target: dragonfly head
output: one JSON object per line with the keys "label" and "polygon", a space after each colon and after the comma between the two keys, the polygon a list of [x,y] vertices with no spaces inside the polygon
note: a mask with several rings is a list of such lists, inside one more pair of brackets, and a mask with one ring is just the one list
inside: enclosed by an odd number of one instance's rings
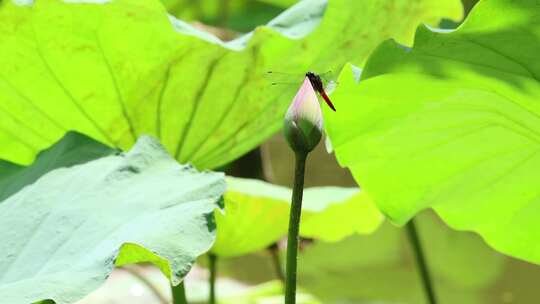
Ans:
{"label": "dragonfly head", "polygon": [[324,90],[323,84],[321,79],[319,75],[310,71],[305,74],[305,75],[310,81],[311,84],[315,90],[315,91],[320,92]]}

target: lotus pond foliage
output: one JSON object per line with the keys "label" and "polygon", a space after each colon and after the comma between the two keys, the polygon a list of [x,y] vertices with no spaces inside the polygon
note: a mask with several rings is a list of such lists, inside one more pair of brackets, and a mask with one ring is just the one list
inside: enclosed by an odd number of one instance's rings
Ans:
{"label": "lotus pond foliage", "polygon": [[538,186],[540,115],[540,3],[536,0],[143,0],[32,0],[0,0],[0,304],[79,304],[98,303],[93,296],[116,284],[119,271],[129,273],[150,296],[131,297],[125,287],[107,295],[108,303],[232,303],[239,304],[282,303],[291,304],[392,303],[534,304],[538,296],[537,283],[540,278],[540,215]]}

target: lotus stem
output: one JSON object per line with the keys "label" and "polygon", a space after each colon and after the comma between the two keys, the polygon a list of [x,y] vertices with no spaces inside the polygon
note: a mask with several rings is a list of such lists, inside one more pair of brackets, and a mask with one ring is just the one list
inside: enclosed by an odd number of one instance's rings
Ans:
{"label": "lotus stem", "polygon": [[407,223],[406,227],[408,238],[412,248],[416,262],[417,267],[421,278],[424,291],[429,304],[437,304],[435,293],[429,271],[418,234],[413,218]]}
{"label": "lotus stem", "polygon": [[268,247],[268,251],[272,259],[272,264],[273,264],[276,277],[280,280],[280,282],[284,284],[285,282],[285,276],[282,268],[281,261],[279,254],[279,248],[277,243],[274,243]]}
{"label": "lotus stem", "polygon": [[296,304],[296,291],[297,269],[297,258],[299,239],[299,231],[304,183],[305,165],[308,152],[295,152],[295,172],[294,183],[291,206],[290,213],[287,248],[286,274],[285,297],[285,304]]}
{"label": "lotus stem", "polygon": [[209,260],[209,285],[210,289],[209,294],[209,304],[215,304],[216,302],[216,289],[217,267],[217,256],[213,254],[208,254]]}
{"label": "lotus stem", "polygon": [[172,292],[172,296],[173,304],[188,304],[185,291],[184,281],[182,281],[179,285],[175,286],[171,286]]}

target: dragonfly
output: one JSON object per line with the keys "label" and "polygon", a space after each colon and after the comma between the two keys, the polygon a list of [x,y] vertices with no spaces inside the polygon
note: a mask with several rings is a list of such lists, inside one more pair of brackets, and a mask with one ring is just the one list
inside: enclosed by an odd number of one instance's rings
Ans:
{"label": "dragonfly", "polygon": [[[324,100],[329,107],[334,111],[336,111],[336,109],[332,102],[328,96],[325,90],[322,79],[320,75],[314,72],[310,71],[309,71],[305,73],[305,77],[307,77],[311,84],[313,88]],[[272,71],[268,71],[269,75],[270,74],[277,73]],[[274,81],[273,85],[277,84]],[[286,73],[281,73],[284,74]]]}
{"label": "dragonfly", "polygon": [[333,104],[330,99],[327,95],[324,88],[320,75],[310,71],[306,72],[306,76],[310,81],[315,91],[319,93],[319,94],[325,101],[330,108],[335,112],[336,110]]}

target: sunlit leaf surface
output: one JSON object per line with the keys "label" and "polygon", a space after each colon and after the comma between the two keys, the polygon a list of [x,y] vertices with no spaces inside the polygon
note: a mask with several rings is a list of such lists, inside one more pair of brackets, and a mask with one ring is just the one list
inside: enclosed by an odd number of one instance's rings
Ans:
{"label": "sunlit leaf surface", "polygon": [[[227,177],[227,188],[225,199],[225,215],[219,211],[215,212],[218,231],[217,239],[212,251],[221,256],[237,256],[263,249],[286,235],[288,226],[291,190],[287,188],[256,180]],[[374,231],[383,221],[382,216],[368,197],[356,188],[330,187],[305,188],[300,233],[304,237],[333,241],[337,241],[347,236],[358,233],[368,234]]]}
{"label": "sunlit leaf surface", "polygon": [[137,1],[130,0],[65,2],[57,1],[6,1],[0,2],[0,113],[0,158],[19,163],[30,163],[38,151],[57,141],[67,130],[76,130],[109,145],[123,149],[129,148],[140,134],[149,134],[158,137],[169,153],[182,162],[190,162],[199,168],[213,168],[230,161],[254,147],[281,127],[282,118],[297,86],[271,86],[274,80],[267,77],[267,71],[280,71],[294,74],[288,82],[300,82],[308,68],[320,72],[338,71],[347,60],[361,65],[369,53],[383,40],[392,37],[403,43],[411,43],[415,27],[421,22],[435,23],[444,16],[459,20],[462,13],[460,0],[399,0],[358,1],[354,0],[305,0],[294,6],[263,27],[228,43],[168,16],[159,0]]}
{"label": "sunlit leaf surface", "polygon": [[340,78],[340,86],[332,97],[343,110],[337,113],[327,113],[327,130],[340,163],[350,169],[359,183],[383,212],[396,223],[403,224],[422,209],[432,208],[453,228],[478,232],[488,243],[501,252],[540,264],[540,247],[534,245],[540,238],[540,189],[537,185],[540,169],[540,60],[540,7],[537,1],[490,0],[479,3],[466,21],[457,31],[450,33],[437,33],[424,28],[418,31],[414,49],[406,50],[392,42],[385,43],[371,56],[358,85],[347,67]]}

